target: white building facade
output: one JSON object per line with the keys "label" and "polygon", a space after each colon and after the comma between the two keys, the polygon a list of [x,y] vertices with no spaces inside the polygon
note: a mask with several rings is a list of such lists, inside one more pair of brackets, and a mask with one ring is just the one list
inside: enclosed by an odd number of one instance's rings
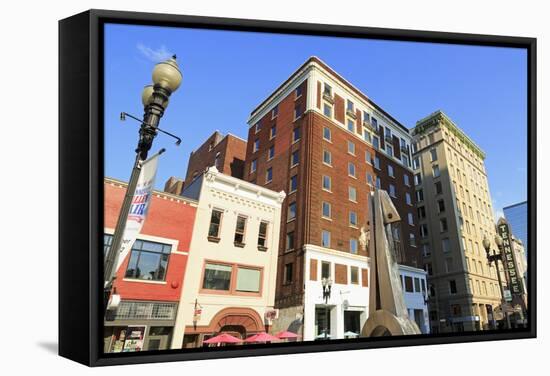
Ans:
{"label": "white building facade", "polygon": [[404,298],[408,313],[410,319],[416,322],[416,323],[423,334],[429,334],[430,330],[429,315],[427,303],[428,294],[427,289],[427,282],[426,280],[427,272],[422,269],[420,269],[404,265],[399,265],[399,270]]}
{"label": "white building facade", "polygon": [[285,192],[275,192],[230,176],[219,173],[215,167],[211,167],[184,190],[183,195],[198,200],[196,219],[175,327],[171,348],[202,347],[203,341],[222,332],[244,339],[251,334],[268,330],[276,313],[274,303],[281,204],[285,196]]}

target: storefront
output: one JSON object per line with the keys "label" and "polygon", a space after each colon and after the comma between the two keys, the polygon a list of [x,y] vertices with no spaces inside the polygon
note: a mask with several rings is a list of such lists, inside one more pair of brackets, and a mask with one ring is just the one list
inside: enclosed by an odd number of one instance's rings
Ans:
{"label": "storefront", "polygon": [[177,304],[172,302],[149,302],[123,301],[112,318],[111,316],[104,324],[104,352],[109,353],[163,350],[169,348],[175,322],[175,316],[177,308]]}

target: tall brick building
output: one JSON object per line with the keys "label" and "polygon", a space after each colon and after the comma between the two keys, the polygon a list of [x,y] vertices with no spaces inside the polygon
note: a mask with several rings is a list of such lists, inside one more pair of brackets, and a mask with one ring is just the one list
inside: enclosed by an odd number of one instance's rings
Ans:
{"label": "tall brick building", "polygon": [[[398,242],[398,263],[414,266],[420,266],[419,249],[416,244],[419,237],[416,214],[410,149],[411,137],[407,129],[365,95],[316,57],[311,57],[251,113],[244,171],[244,179],[276,191],[283,190],[289,194],[283,203],[275,304],[279,309],[278,329],[290,329],[298,332],[307,340],[324,337],[342,337],[343,332],[359,332],[368,313],[368,254],[360,238],[367,225],[367,195],[376,188],[388,190],[403,220],[393,229]],[[328,308],[322,299],[322,278],[330,278],[333,283]]]}
{"label": "tall brick building", "polygon": [[191,184],[193,180],[204,172],[209,166],[215,166],[221,173],[242,179],[243,177],[243,170],[246,148],[246,141],[238,137],[231,134],[223,135],[219,131],[215,131],[201,146],[191,153],[189,158],[185,181],[187,184]]}

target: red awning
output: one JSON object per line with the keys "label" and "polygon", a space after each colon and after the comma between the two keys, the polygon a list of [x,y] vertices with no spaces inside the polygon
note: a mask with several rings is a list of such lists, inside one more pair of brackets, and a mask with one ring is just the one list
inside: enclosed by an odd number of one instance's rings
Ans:
{"label": "red awning", "polygon": [[276,334],[276,337],[280,339],[291,339],[298,338],[298,335],[292,332],[288,331],[283,331]]}

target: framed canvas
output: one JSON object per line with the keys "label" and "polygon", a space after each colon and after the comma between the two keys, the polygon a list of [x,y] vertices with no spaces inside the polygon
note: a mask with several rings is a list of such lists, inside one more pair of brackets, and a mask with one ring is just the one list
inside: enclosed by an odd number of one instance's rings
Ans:
{"label": "framed canvas", "polygon": [[59,160],[60,166],[59,355],[90,366],[281,354],[527,338],[536,337],[536,40],[531,38],[142,13],[92,10],[59,21]]}

